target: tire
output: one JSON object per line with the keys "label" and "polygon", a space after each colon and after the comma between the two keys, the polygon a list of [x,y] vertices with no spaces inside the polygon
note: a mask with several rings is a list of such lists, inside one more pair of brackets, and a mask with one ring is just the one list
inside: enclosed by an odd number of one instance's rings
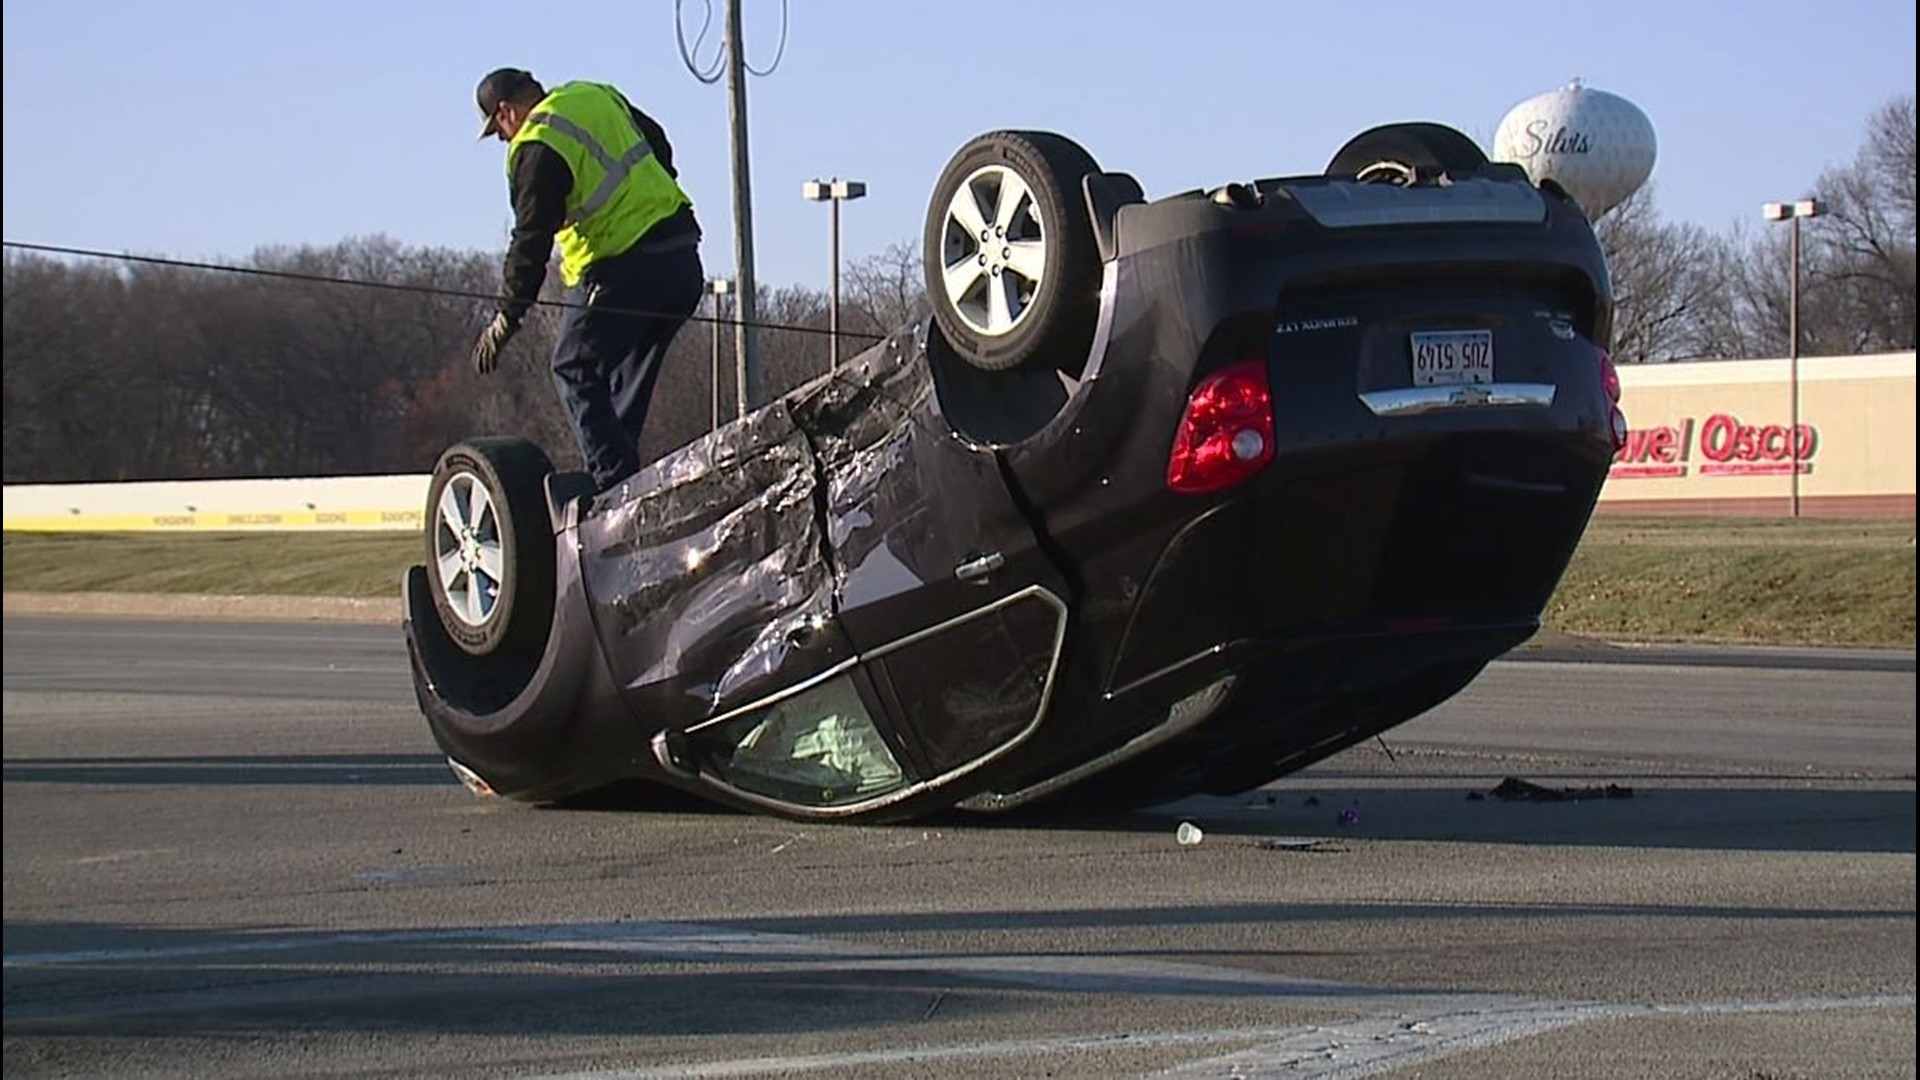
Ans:
{"label": "tire", "polygon": [[1049,132],[997,131],[975,137],[955,154],[936,183],[925,220],[923,259],[928,298],[940,332],[965,363],[984,371],[1002,371],[1037,362],[1073,373],[1084,367],[1098,313],[1101,266],[1082,187],[1083,176],[1100,171],[1092,156],[1074,141]]}
{"label": "tire", "polygon": [[433,472],[426,507],[426,561],[434,606],[447,633],[462,650],[474,656],[522,656],[543,648],[554,610],[555,564],[550,522],[546,507],[543,481],[554,470],[546,454],[534,444],[516,437],[473,438],[444,451]]}
{"label": "tire", "polygon": [[1364,180],[1378,180],[1409,183],[1418,175],[1442,173],[1460,176],[1478,171],[1489,162],[1484,153],[1470,138],[1452,127],[1428,121],[1380,125],[1351,138],[1334,156],[1324,172],[1329,176],[1352,176]]}

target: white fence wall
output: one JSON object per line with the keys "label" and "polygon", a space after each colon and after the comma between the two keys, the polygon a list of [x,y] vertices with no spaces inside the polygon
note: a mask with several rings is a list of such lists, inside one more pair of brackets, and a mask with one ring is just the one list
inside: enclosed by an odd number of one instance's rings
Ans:
{"label": "white fence wall", "polygon": [[336,478],[218,480],[6,486],[4,490],[4,527],[6,531],[257,530],[420,530],[430,477],[424,474]]}

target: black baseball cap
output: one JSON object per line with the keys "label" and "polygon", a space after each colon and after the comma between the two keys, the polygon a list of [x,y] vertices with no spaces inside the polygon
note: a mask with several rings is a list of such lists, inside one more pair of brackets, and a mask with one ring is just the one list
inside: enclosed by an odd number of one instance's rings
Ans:
{"label": "black baseball cap", "polygon": [[512,99],[529,88],[539,88],[539,83],[530,72],[516,68],[500,68],[486,75],[479,83],[476,92],[477,103],[485,121],[478,138],[485,138],[497,133],[496,111],[501,103]]}

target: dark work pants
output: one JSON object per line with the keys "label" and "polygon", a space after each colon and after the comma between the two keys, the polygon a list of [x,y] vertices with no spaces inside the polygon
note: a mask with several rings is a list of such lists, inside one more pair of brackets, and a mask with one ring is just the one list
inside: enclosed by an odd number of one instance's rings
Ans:
{"label": "dark work pants", "polygon": [[704,274],[696,243],[661,251],[646,251],[644,246],[590,266],[566,298],[573,305],[564,310],[553,360],[553,379],[597,489],[608,489],[640,469],[639,440],[664,357],[677,332],[695,310],[704,290]]}

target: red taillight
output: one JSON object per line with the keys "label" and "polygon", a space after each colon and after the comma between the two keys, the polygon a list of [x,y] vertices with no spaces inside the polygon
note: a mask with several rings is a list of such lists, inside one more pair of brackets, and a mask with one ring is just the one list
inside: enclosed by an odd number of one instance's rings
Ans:
{"label": "red taillight", "polygon": [[1610,401],[1609,427],[1614,450],[1617,454],[1628,442],[1628,424],[1619,405],[1622,394],[1622,389],[1617,366],[1606,349],[1596,346],[1596,356],[1600,371],[1602,386]]}
{"label": "red taillight", "polygon": [[1217,491],[1238,484],[1261,470],[1273,458],[1273,411],[1264,359],[1233,364],[1205,377],[1190,394],[1173,442],[1167,470],[1167,484],[1172,491],[1193,494]]}
{"label": "red taillight", "polygon": [[1621,399],[1621,385],[1617,366],[1606,349],[1596,347],[1596,351],[1603,387],[1611,402],[1617,405]]}

